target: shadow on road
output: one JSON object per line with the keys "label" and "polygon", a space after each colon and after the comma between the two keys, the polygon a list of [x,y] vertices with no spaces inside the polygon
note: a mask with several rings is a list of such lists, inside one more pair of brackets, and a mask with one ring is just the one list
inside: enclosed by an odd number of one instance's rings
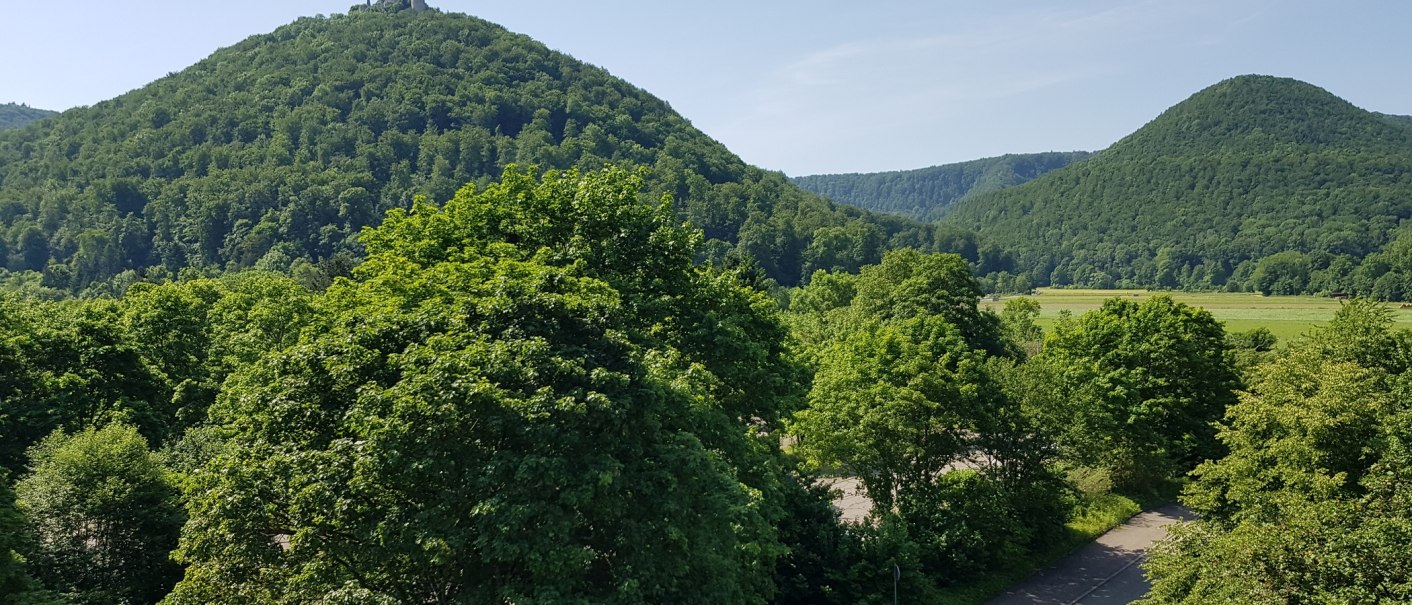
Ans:
{"label": "shadow on road", "polygon": [[1079,549],[1055,565],[1039,572],[986,605],[1064,605],[1110,603],[1128,603],[1146,594],[1148,585],[1139,565],[1152,545],[1166,536],[1169,524],[1194,518],[1190,511],[1178,505],[1168,505],[1141,514]]}

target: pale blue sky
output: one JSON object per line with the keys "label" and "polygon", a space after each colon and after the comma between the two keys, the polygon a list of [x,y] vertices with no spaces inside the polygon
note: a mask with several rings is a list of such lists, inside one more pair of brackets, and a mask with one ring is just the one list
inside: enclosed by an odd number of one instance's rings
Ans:
{"label": "pale blue sky", "polygon": [[[1192,93],[1229,76],[1252,73],[1288,76],[1314,83],[1369,110],[1412,115],[1412,3],[1399,0],[1338,2],[1314,0],[1013,1],[783,0],[672,2],[637,0],[429,0],[434,7],[483,17],[598,65],[664,99],[690,121],[752,163],[793,175],[914,168],[1008,153],[1104,148]],[[31,2],[3,0],[0,15],[0,99],[55,109],[96,103],[183,68],[220,48],[305,15],[345,12],[352,0],[253,0],[244,2],[104,1]]]}

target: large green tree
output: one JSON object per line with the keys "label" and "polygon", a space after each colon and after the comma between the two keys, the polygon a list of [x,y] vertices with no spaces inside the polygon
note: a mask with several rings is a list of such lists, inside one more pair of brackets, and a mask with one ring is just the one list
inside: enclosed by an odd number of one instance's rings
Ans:
{"label": "large green tree", "polygon": [[955,465],[965,463],[972,451],[985,416],[999,405],[1000,390],[986,378],[984,355],[968,347],[959,330],[941,318],[931,317],[892,323],[876,322],[855,331],[823,351],[807,410],[800,411],[794,430],[804,439],[801,446],[821,466],[838,468],[845,474],[859,478],[872,502],[882,511],[892,511],[904,492],[920,489]]}
{"label": "large green tree", "polygon": [[701,235],[682,227],[666,205],[640,200],[641,178],[623,170],[535,175],[511,169],[496,186],[464,189],[442,208],[422,203],[363,234],[369,260],[318,301],[319,316],[295,346],[233,374],[211,415],[233,435],[229,447],[191,480],[191,519],[182,537],[181,559],[190,566],[171,603],[503,603],[754,603],[771,594],[775,560],[785,551],[773,528],[781,515],[781,470],[768,429],[799,400],[801,375],[789,357],[771,299],[739,285],[736,276],[694,266]]}
{"label": "large green tree", "polygon": [[1305,292],[1310,282],[1311,264],[1309,259],[1305,254],[1295,251],[1285,251],[1262,258],[1256,265],[1251,277],[1251,285],[1253,289],[1266,295],[1293,295]]}
{"label": "large green tree", "polygon": [[19,470],[24,464],[24,450],[56,429],[72,431],[118,419],[137,427],[157,448],[173,442],[188,427],[201,423],[224,378],[237,366],[250,364],[267,352],[292,345],[312,312],[310,292],[288,277],[262,271],[249,271],[214,279],[194,279],[165,284],[137,283],[120,300],[48,301],[8,294],[0,296],[0,465]]}
{"label": "large green tree", "polygon": [[147,441],[132,427],[113,423],[101,429],[89,429],[72,434],[56,432],[31,449],[31,472],[17,483],[18,504],[26,516],[34,541],[29,557],[34,574],[47,587],[76,603],[155,603],[168,593],[181,571],[169,557],[183,521],[178,492],[168,474],[149,451]]}
{"label": "large green tree", "polygon": [[855,285],[856,293],[850,304],[854,307],[854,321],[867,318],[883,321],[892,321],[935,316],[955,327],[969,347],[994,355],[1010,353],[1002,336],[999,319],[996,315],[980,309],[977,303],[983,292],[964,259],[954,254],[927,254],[911,248],[887,252],[880,263],[861,269]]}
{"label": "large green tree", "polygon": [[1052,538],[1064,516],[1060,485],[1047,468],[1042,438],[996,378],[1018,346],[1003,339],[998,317],[978,308],[979,287],[960,257],[903,250],[886,253],[880,265],[864,267],[857,277],[821,272],[791,297],[791,320],[817,369],[807,408],[798,413],[790,430],[799,438],[798,450],[818,468],[857,478],[871,501],[878,530],[864,543],[867,548],[896,547],[889,557],[930,582],[955,583],[993,568],[1008,556]]}
{"label": "large green tree", "polygon": [[235,368],[252,363],[268,352],[282,349],[296,343],[299,331],[312,316],[312,293],[289,277],[262,271],[246,271],[214,279],[196,279],[164,284],[138,283],[130,287],[118,304],[121,314],[121,328],[132,345],[164,380],[172,397],[165,407],[172,436],[203,421],[223,381]]}
{"label": "large green tree", "polygon": [[122,420],[138,426],[147,436],[157,441],[173,434],[172,415],[165,405],[171,400],[165,383],[134,346],[121,326],[116,307],[110,302],[74,303],[49,303],[0,295],[0,465],[16,469],[23,467],[25,450],[56,429],[74,430],[107,420]]}
{"label": "large green tree", "polygon": [[1047,341],[1041,358],[1057,371],[1057,397],[1050,399],[1051,408],[1039,411],[1047,426],[1060,427],[1059,445],[1070,460],[1110,470],[1118,482],[1134,488],[1180,474],[1221,453],[1214,426],[1234,400],[1238,379],[1228,354],[1223,328],[1207,311],[1182,304],[1166,296],[1156,296],[1141,302],[1115,298],[1072,322],[1061,322]]}

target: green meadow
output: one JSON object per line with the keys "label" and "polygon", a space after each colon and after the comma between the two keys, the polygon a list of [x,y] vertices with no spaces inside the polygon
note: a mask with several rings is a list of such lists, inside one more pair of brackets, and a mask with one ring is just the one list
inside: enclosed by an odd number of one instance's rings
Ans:
{"label": "green meadow", "polygon": [[[1040,288],[1031,296],[1042,305],[1040,322],[1047,330],[1064,310],[1077,315],[1099,307],[1105,299],[1117,297],[1139,300],[1158,294],[1166,294],[1183,303],[1204,308],[1225,324],[1228,331],[1245,331],[1260,327],[1266,327],[1284,343],[1317,326],[1327,324],[1341,304],[1339,300],[1324,297],[1304,296],[1264,296],[1257,293],[1209,293],[1157,292],[1146,290],[1109,290]],[[1412,309],[1394,303],[1388,305],[1393,311],[1397,328],[1412,328]],[[986,299],[982,305],[998,310],[1011,297],[1003,297],[997,302]]]}

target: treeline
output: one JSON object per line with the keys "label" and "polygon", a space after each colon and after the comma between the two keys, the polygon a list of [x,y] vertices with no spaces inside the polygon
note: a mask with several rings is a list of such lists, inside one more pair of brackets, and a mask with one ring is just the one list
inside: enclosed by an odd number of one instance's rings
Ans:
{"label": "treeline", "polygon": [[[1122,494],[1152,493],[1197,464],[1225,454],[1214,427],[1239,385],[1232,347],[1211,315],[1161,297],[1140,303],[1116,300],[1043,336],[1032,301],[1014,302],[1000,316],[976,307],[980,286],[960,256],[901,249],[856,273],[820,271],[781,308],[754,268],[697,263],[708,240],[663,204],[643,204],[644,175],[622,169],[538,174],[512,168],[494,185],[464,188],[441,207],[422,201],[364,232],[367,259],[319,294],[282,275],[257,271],[131,287],[122,298],[48,302],[8,295],[0,306],[0,461],[0,588],[28,603],[501,603],[881,603],[890,598],[891,568],[897,564],[909,595],[940,598],[1061,551],[1089,535],[1076,527],[1136,510]],[[863,523],[841,523],[823,481],[837,476],[857,478],[874,507]]]}
{"label": "treeline", "polygon": [[[1063,264],[1052,273],[1047,285],[1104,289],[1134,287],[1203,291],[1258,292],[1267,295],[1346,295],[1385,301],[1412,301],[1412,228],[1404,226],[1391,231],[1391,240],[1379,250],[1362,258],[1319,251],[1308,253],[1293,251],[1278,252],[1256,260],[1243,263],[1225,281],[1211,279],[1209,271],[1224,272],[1219,265],[1195,267],[1180,264],[1180,255],[1167,248],[1159,250],[1156,267],[1158,271],[1156,283],[1128,280],[1116,280],[1109,274],[1082,264],[1072,276]],[[1012,273],[1007,270],[984,276],[981,280],[986,292],[1023,293],[1047,283],[1023,271]]]}
{"label": "treeline", "polygon": [[56,112],[29,107],[28,105],[12,103],[0,104],[0,130],[18,128],[39,120],[55,115]]}
{"label": "treeline", "polygon": [[840,207],[792,186],[783,175],[749,166],[673,112],[666,103],[606,72],[477,18],[436,12],[360,10],[348,15],[305,19],[222,50],[190,68],[111,100],[56,117],[39,127],[0,134],[0,270],[0,279],[90,295],[114,294],[135,281],[211,275],[250,267],[294,274],[304,285],[320,289],[350,269],[364,253],[356,235],[395,208],[409,208],[417,195],[444,201],[466,182],[489,183],[510,163],[593,170],[609,164],[652,168],[647,195],[672,194],[676,211],[707,234],[702,256],[720,262],[752,262],[779,284],[793,285],[817,269],[853,269],[878,260],[885,249],[903,247],[963,253],[971,262],[982,263],[975,234]]}
{"label": "treeline", "polygon": [[[1245,75],[1201,91],[1090,160],[1055,171],[1023,185],[960,201],[946,223],[977,230],[1014,255],[1015,267],[1005,279],[1019,277],[1036,286],[1141,287],[1287,292],[1347,291],[1399,300],[1407,289],[1382,276],[1404,268],[1372,257],[1390,247],[1399,226],[1412,215],[1412,131],[1405,122],[1364,111],[1314,86],[1291,80]],[[1304,274],[1283,279],[1291,270]]]}
{"label": "treeline", "polygon": [[1025,183],[1045,173],[1091,157],[1092,153],[1078,151],[1015,154],[913,170],[860,174],[834,174],[793,177],[792,182],[804,189],[842,203],[876,212],[902,215],[922,222],[933,222],[945,216],[955,202],[962,198]]}

